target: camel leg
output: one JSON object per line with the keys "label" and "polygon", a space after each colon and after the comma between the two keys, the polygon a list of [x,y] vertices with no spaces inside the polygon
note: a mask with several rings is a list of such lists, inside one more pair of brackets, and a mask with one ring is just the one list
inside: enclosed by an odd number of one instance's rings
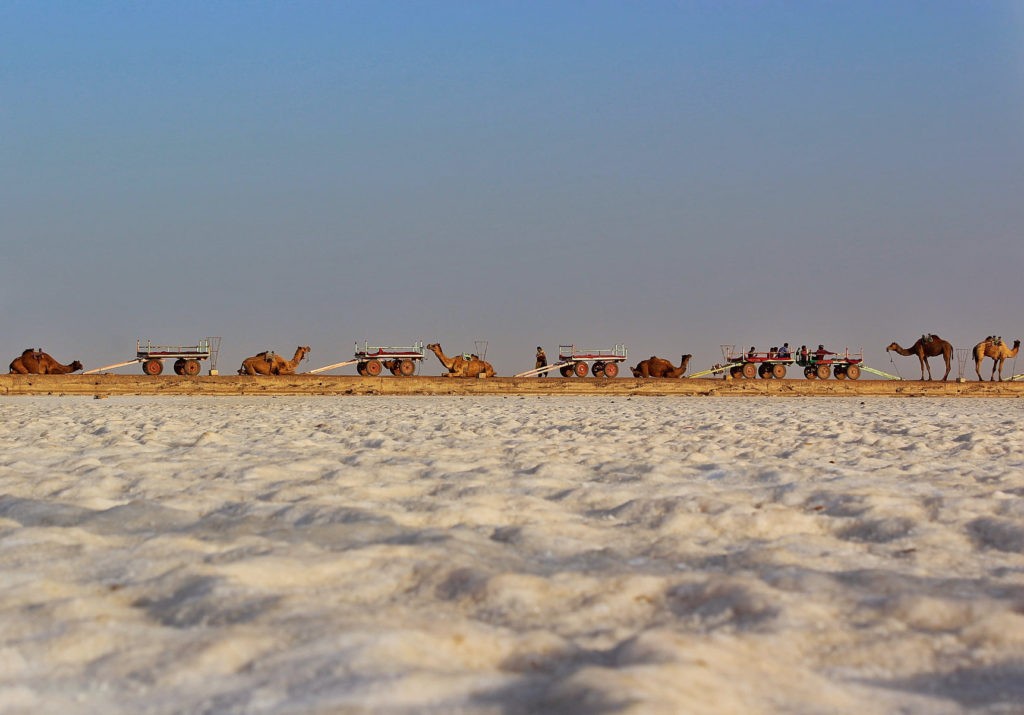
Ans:
{"label": "camel leg", "polygon": [[921,363],[921,381],[925,381],[925,371],[927,368],[928,378],[929,382],[932,379],[930,371],[930,366],[928,363],[927,359],[922,356],[919,358]]}
{"label": "camel leg", "polygon": [[980,373],[980,368],[983,360],[977,359],[975,360],[976,372],[979,381],[984,381]]}

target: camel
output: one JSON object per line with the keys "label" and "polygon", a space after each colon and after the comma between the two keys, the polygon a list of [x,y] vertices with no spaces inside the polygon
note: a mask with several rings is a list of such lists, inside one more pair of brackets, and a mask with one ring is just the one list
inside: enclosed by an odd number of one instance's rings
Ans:
{"label": "camel", "polygon": [[653,356],[650,358],[642,361],[635,367],[631,368],[634,377],[643,378],[677,378],[682,377],[685,373],[692,355],[685,354],[682,355],[679,367],[675,367],[667,360]]}
{"label": "camel", "polygon": [[270,351],[265,351],[244,360],[238,371],[238,375],[292,375],[300,363],[310,351],[310,346],[298,346],[295,352],[294,358],[289,361]]}
{"label": "camel", "polygon": [[473,355],[468,359],[461,355],[450,357],[445,356],[439,343],[427,344],[427,349],[433,352],[448,371],[444,376],[451,377],[477,377],[482,374],[486,377],[496,376],[492,364]]}
{"label": "camel", "polygon": [[9,365],[9,369],[11,374],[67,374],[83,369],[83,364],[77,360],[68,365],[62,365],[48,354],[40,350],[27,349]]}
{"label": "camel", "polygon": [[980,367],[985,357],[993,359],[993,366],[990,381],[994,381],[997,369],[999,374],[998,380],[1002,382],[1002,374],[1003,364],[1006,358],[1017,358],[1021,341],[1015,340],[1012,349],[1003,342],[990,337],[975,346],[973,352],[976,369],[979,381],[983,380],[980,373]]}
{"label": "camel", "polygon": [[919,359],[921,367],[921,380],[924,380],[925,370],[927,370],[929,382],[932,378],[928,358],[943,355],[946,371],[941,381],[946,381],[951,368],[951,360],[953,352],[952,344],[933,334],[927,336],[923,336],[916,341],[911,348],[906,349],[893,342],[886,348],[887,352],[892,351],[904,356],[916,355]]}

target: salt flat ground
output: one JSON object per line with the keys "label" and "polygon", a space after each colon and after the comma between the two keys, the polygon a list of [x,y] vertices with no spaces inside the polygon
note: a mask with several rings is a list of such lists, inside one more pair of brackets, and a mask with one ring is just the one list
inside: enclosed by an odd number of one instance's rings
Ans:
{"label": "salt flat ground", "polygon": [[0,711],[6,713],[753,713],[1021,713],[1024,706],[1024,400],[439,397],[275,398],[6,398],[0,437]]}

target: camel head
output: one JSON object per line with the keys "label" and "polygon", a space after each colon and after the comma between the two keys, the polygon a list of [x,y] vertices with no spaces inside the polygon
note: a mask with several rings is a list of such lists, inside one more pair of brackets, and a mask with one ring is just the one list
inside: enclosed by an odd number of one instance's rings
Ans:
{"label": "camel head", "polygon": [[886,352],[895,351],[897,351],[899,347],[897,343],[893,342],[886,348]]}
{"label": "camel head", "polygon": [[79,360],[74,360],[70,365],[71,371],[74,372],[83,369],[83,365]]}
{"label": "camel head", "polygon": [[1013,348],[1014,350],[1018,350],[1020,346],[1021,342],[1021,340],[1019,339],[1015,339],[1013,344]]}
{"label": "camel head", "polygon": [[638,365],[630,368],[634,378],[638,378],[641,377],[641,372]]}
{"label": "camel head", "polygon": [[426,349],[433,351],[437,351],[441,350],[441,346],[437,343],[431,343],[426,345]]}

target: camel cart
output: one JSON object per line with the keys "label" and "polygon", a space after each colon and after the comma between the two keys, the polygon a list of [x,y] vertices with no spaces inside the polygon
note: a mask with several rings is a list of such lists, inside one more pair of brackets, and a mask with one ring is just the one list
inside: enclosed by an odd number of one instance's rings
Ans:
{"label": "camel cart", "polygon": [[144,373],[151,376],[161,375],[163,368],[163,360],[174,359],[173,367],[175,374],[183,376],[196,376],[201,372],[200,360],[210,360],[210,375],[216,374],[216,366],[221,337],[208,337],[201,340],[195,345],[182,346],[156,345],[149,340],[144,343],[137,339],[136,355],[134,359],[94,369],[82,374],[93,374],[141,362]]}
{"label": "camel cart", "polygon": [[625,361],[629,355],[625,344],[616,344],[613,348],[603,349],[577,349],[575,345],[559,345],[558,359],[554,364],[520,373],[514,376],[519,377],[534,376],[544,372],[556,370],[564,377],[578,376],[585,377],[589,371],[594,377],[615,378],[619,372],[618,364]]}
{"label": "camel cart", "polygon": [[410,346],[371,346],[365,341],[361,347],[356,342],[353,359],[311,370],[306,374],[316,374],[355,364],[359,375],[377,377],[386,366],[397,376],[411,376],[415,374],[418,366],[425,356],[424,342],[419,341]]}
{"label": "camel cart", "polygon": [[759,377],[766,379],[784,379],[789,367],[794,365],[803,369],[804,376],[808,379],[828,379],[831,374],[837,379],[858,380],[863,368],[863,352],[853,353],[846,347],[842,353],[831,353],[818,357],[812,352],[805,358],[792,354],[782,357],[773,351],[761,352],[735,353],[733,345],[722,345],[722,351],[727,363],[712,370],[718,372],[727,372],[730,377],[752,379]]}
{"label": "camel cart", "polygon": [[795,357],[791,355],[781,356],[771,351],[762,352],[734,353],[734,346],[721,346],[726,363],[722,369],[734,378],[741,378],[752,379],[759,377],[766,379],[784,379],[788,368],[797,362]]}

